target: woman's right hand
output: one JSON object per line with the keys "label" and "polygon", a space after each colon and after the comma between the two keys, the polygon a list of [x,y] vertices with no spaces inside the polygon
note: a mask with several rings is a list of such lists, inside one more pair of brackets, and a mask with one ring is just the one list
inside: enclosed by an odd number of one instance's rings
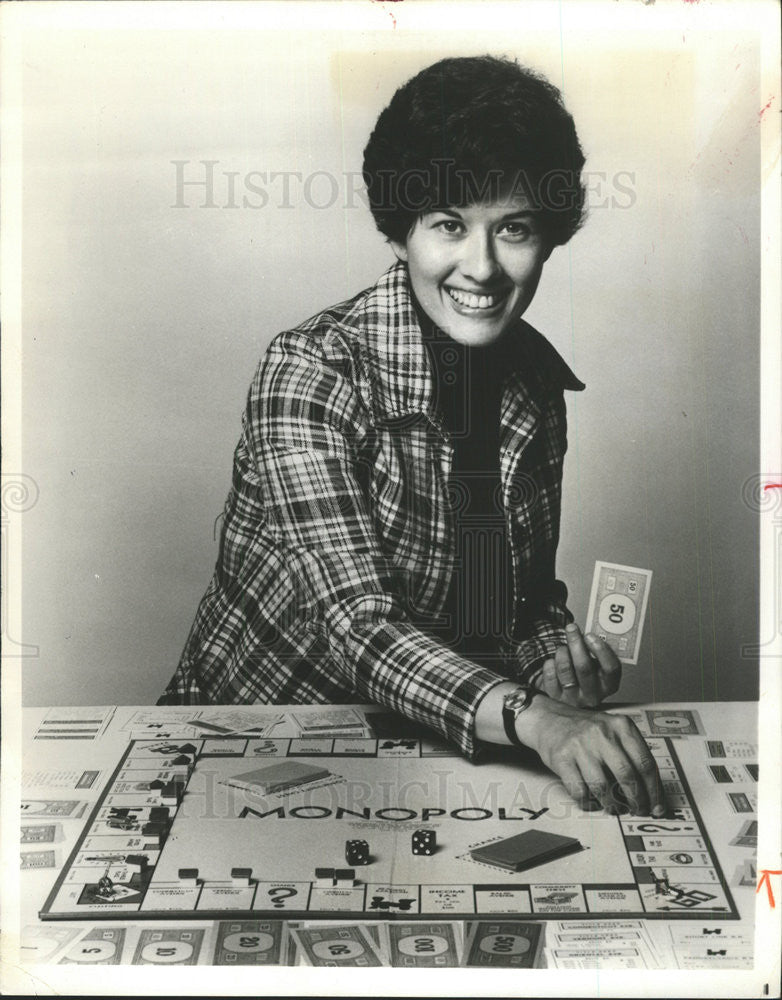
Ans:
{"label": "woman's right hand", "polygon": [[665,797],[660,777],[651,751],[634,723],[625,716],[578,708],[539,694],[517,719],[517,733],[522,742],[536,751],[546,766],[558,776],[569,793],[585,810],[604,808],[613,814],[628,809],[640,815],[664,816],[666,812]]}

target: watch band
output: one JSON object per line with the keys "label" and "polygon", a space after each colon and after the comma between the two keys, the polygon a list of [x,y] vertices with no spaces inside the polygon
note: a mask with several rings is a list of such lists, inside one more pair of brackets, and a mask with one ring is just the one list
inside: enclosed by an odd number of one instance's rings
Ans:
{"label": "watch band", "polygon": [[505,732],[511,744],[519,748],[528,749],[518,736],[516,730],[516,720],[521,713],[528,708],[535,696],[541,692],[530,685],[522,685],[515,691],[505,696],[503,703],[502,716]]}

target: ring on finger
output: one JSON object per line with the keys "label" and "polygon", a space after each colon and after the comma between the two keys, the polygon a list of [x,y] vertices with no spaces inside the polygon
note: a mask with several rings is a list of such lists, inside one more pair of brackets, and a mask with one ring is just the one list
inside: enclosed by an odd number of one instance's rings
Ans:
{"label": "ring on finger", "polygon": [[562,689],[565,690],[579,687],[579,683],[577,681],[575,682],[565,684],[561,684]]}

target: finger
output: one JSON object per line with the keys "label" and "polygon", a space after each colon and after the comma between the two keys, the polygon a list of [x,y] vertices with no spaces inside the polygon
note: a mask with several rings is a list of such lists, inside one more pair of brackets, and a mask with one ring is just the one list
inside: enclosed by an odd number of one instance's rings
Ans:
{"label": "finger", "polygon": [[557,676],[554,658],[550,658],[544,662],[541,681],[544,692],[551,698],[557,700],[561,700],[562,696],[562,691]]}
{"label": "finger", "polygon": [[622,665],[613,649],[603,640],[589,632],[585,638],[589,648],[598,661],[599,669],[598,681],[603,691],[604,696],[615,693],[620,686],[622,674]]}
{"label": "finger", "polygon": [[599,802],[608,813],[615,815],[622,811],[625,804],[620,796],[615,795],[617,784],[613,776],[602,761],[582,758],[578,763],[582,778],[588,789],[590,797]]}
{"label": "finger", "polygon": [[639,777],[640,786],[643,790],[643,800],[639,802],[639,810],[658,818],[665,815],[668,808],[660,775],[656,763],[649,747],[632,721],[622,717],[627,724],[622,739],[626,754],[632,760],[634,768]]}
{"label": "finger", "polygon": [[559,646],[555,652],[554,660],[557,679],[564,696],[569,699],[577,699],[580,692],[580,683],[573,664],[568,646]]}
{"label": "finger", "polygon": [[618,742],[610,744],[605,750],[604,761],[613,774],[620,788],[621,794],[633,808],[637,812],[643,815],[651,814],[657,816],[664,815],[666,810],[665,797],[660,777],[651,751],[632,721],[623,716],[614,717]]}
{"label": "finger", "polygon": [[614,801],[618,804],[620,813],[626,813],[639,814],[637,807],[637,802],[628,801],[624,794],[621,783],[613,774],[609,772],[610,779],[612,783],[611,788]]}
{"label": "finger", "polygon": [[602,804],[593,798],[576,764],[567,763],[562,766],[559,776],[568,793],[579,805],[584,811],[593,811],[600,808]]}
{"label": "finger", "polygon": [[591,654],[578,627],[575,623],[570,623],[566,629],[568,648],[575,673],[580,688],[582,703],[589,706],[596,706],[602,699],[602,691],[598,676],[598,664]]}
{"label": "finger", "polygon": [[646,786],[643,778],[633,762],[632,755],[627,752],[623,744],[612,742],[603,748],[602,757],[604,767],[607,773],[606,779],[610,785],[612,800],[616,805],[629,808],[632,813],[644,815],[648,814],[650,808]]}

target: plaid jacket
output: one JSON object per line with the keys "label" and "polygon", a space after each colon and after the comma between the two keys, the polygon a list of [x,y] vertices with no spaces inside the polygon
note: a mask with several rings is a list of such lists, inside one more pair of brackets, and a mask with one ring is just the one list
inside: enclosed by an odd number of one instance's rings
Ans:
{"label": "plaid jacket", "polygon": [[512,332],[514,361],[503,390],[500,436],[500,466],[514,587],[513,618],[497,673],[469,662],[427,634],[426,626],[445,601],[454,561],[454,526],[448,488],[452,444],[432,401],[432,371],[411,299],[406,265],[397,263],[371,288],[273,339],[251,385],[225,510],[217,566],[194,622],[177,671],[160,703],[378,703],[432,727],[472,757],[475,708],[486,692],[506,678],[527,679],[564,639],[567,589],[555,578],[566,423],[563,389],[583,388],[556,351],[526,322]]}

